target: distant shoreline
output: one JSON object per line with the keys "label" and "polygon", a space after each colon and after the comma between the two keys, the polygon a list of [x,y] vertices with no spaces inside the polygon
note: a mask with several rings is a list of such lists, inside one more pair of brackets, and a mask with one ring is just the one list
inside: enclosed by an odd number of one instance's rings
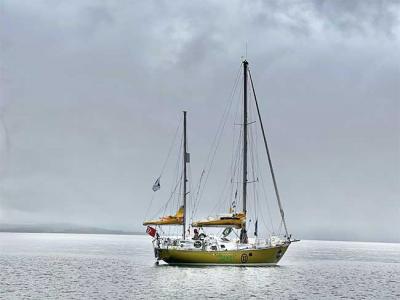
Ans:
{"label": "distant shoreline", "polygon": [[65,234],[90,234],[97,235],[95,234],[110,235],[145,235],[146,233],[139,232],[135,232],[115,231],[100,231],[96,232],[90,231],[44,231],[24,230],[4,230],[0,229],[0,233],[38,233]]}
{"label": "distant shoreline", "polygon": [[[95,234],[102,235],[146,235],[146,232],[129,231],[115,230],[102,229],[98,228],[84,229],[79,230],[77,229],[73,229],[45,230],[21,228],[3,228],[2,229],[0,225],[0,233],[27,233],[62,234],[84,234],[97,235]],[[341,239],[343,240],[335,239],[321,239],[317,238],[307,237],[299,240],[315,241],[338,242],[346,242],[369,243],[388,243],[399,244],[400,241],[393,241],[363,240],[359,240]]]}
{"label": "distant shoreline", "polygon": [[102,234],[125,235],[144,235],[146,232],[129,231],[110,229],[100,228],[96,227],[82,226],[70,224],[40,224],[36,225],[30,224],[0,224],[0,232],[19,233],[49,233],[72,234]]}

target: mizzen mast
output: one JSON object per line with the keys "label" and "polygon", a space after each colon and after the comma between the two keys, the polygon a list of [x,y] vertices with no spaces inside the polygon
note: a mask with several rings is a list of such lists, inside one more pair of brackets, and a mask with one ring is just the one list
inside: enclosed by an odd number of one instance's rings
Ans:
{"label": "mizzen mast", "polygon": [[187,112],[183,111],[184,116],[183,137],[183,239],[185,239],[186,231],[186,206],[187,186],[187,165],[186,165],[189,161],[189,153],[187,153],[187,137],[186,126],[187,126],[186,122],[186,118]]}

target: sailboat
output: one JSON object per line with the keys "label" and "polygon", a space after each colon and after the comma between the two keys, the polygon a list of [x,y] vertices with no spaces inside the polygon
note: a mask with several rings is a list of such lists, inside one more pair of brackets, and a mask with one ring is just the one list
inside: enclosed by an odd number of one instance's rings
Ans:
{"label": "sailboat", "polygon": [[[247,60],[243,60],[240,67],[243,71],[243,92],[242,119],[239,150],[240,156],[240,172],[241,209],[237,211],[236,204],[230,205],[228,213],[220,214],[199,220],[195,220],[188,224],[187,203],[187,197],[188,193],[187,186],[188,181],[187,174],[190,156],[187,150],[187,111],[183,112],[182,170],[181,183],[182,187],[181,202],[178,211],[174,214],[143,222],[143,225],[147,226],[147,233],[153,237],[153,247],[157,265],[161,261],[171,265],[236,265],[249,266],[274,265],[278,263],[294,240],[289,234],[273,168],[269,149],[257,99]],[[249,169],[248,163],[249,157],[248,149],[249,143],[249,125],[255,122],[248,122],[248,96],[249,92],[248,85],[249,81],[251,83],[252,95],[255,102],[258,120],[260,126],[268,167],[270,173],[279,210],[280,222],[284,231],[281,235],[271,235],[266,238],[258,238],[258,219],[253,223],[255,227],[254,237],[249,237],[248,230],[250,219],[248,213],[248,186],[251,182],[248,177]],[[164,235],[162,228],[167,226],[177,226],[182,228],[182,235]],[[219,229],[224,228],[219,234],[210,234],[205,231],[210,228]],[[158,178],[157,185],[153,190],[158,189],[160,183]],[[236,189],[234,194],[235,202],[238,194]]]}

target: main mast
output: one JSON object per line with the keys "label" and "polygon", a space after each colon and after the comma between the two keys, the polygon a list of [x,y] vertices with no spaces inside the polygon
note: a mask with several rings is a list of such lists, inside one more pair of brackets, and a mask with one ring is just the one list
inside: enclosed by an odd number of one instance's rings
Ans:
{"label": "main mast", "polygon": [[185,239],[186,231],[186,206],[187,186],[187,162],[189,162],[189,155],[187,152],[187,143],[186,122],[186,118],[187,112],[183,111],[184,116],[183,139],[183,239]]}
{"label": "main mast", "polygon": [[[245,59],[243,62],[243,77],[244,81],[243,92],[243,180],[243,187],[242,189],[243,193],[242,197],[243,203],[243,211],[246,216],[247,210],[247,206],[246,208],[247,202],[247,153],[248,149],[247,128],[248,124],[247,111],[247,85],[248,63]],[[245,223],[241,231],[240,237],[241,243],[247,243],[247,233]]]}

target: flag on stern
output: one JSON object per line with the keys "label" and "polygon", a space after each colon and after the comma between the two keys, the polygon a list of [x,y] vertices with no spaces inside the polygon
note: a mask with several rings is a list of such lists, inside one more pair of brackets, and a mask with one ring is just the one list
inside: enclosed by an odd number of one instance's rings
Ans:
{"label": "flag on stern", "polygon": [[154,237],[156,233],[156,229],[150,226],[147,226],[146,233],[153,237]]}
{"label": "flag on stern", "polygon": [[160,189],[160,177],[159,177],[154,184],[152,188],[153,191],[155,192]]}

